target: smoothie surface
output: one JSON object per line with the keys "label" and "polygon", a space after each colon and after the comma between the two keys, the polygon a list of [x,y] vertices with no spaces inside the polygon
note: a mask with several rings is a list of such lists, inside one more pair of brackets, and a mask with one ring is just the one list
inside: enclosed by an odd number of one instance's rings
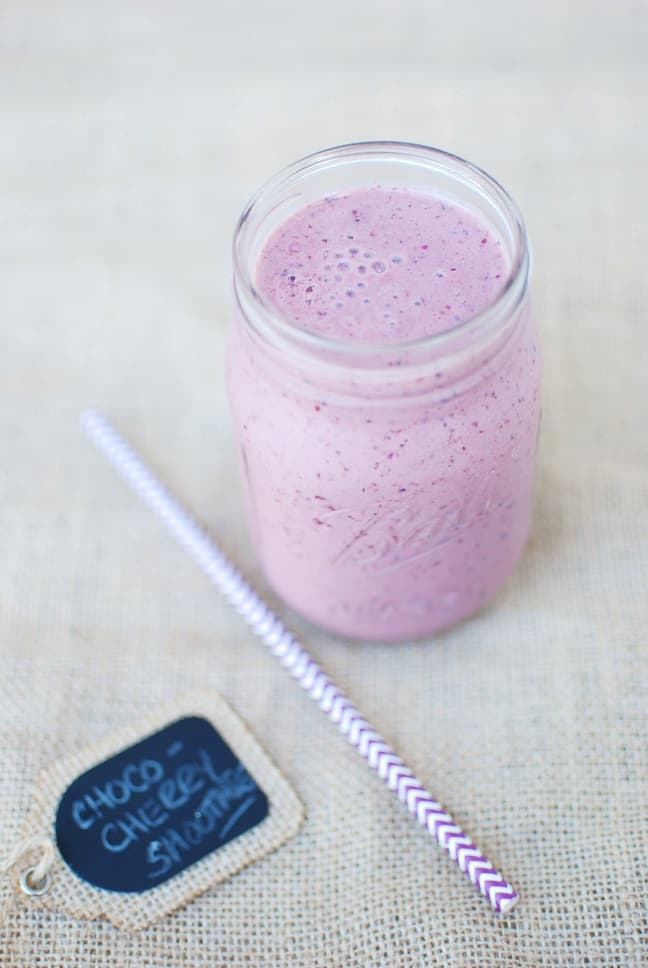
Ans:
{"label": "smoothie surface", "polygon": [[377,186],[326,197],[302,207],[275,230],[260,253],[256,274],[256,287],[278,311],[302,328],[328,337],[363,342],[399,341],[420,338],[453,328],[488,307],[505,285],[509,270],[500,240],[474,212],[445,197],[407,189]]}

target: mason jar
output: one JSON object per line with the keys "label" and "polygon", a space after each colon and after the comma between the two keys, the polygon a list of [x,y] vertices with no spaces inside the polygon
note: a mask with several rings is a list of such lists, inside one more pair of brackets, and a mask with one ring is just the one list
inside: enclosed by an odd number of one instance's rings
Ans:
{"label": "mason jar", "polygon": [[[425,146],[389,142],[345,145],[314,154],[281,171],[258,191],[242,213],[234,235],[234,308],[227,348],[227,383],[251,538],[267,581],[289,606],[331,632],[355,639],[398,641],[427,636],[481,610],[509,577],[523,551],[531,525],[533,475],[539,415],[540,356],[529,301],[529,248],[521,214],[505,190],[485,172],[457,156]],[[277,308],[257,286],[257,264],[267,242],[282,224],[308,203],[380,184],[436,195],[477,214],[501,245],[507,274],[493,299],[472,316],[428,335],[393,340],[361,341],[309,331]]]}

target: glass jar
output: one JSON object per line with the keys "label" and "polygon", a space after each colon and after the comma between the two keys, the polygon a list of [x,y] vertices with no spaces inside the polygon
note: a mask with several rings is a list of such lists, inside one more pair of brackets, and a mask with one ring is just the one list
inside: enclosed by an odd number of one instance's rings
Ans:
{"label": "glass jar", "polygon": [[[241,216],[234,238],[234,311],[227,350],[227,380],[252,539],[268,582],[291,607],[329,631],[356,639],[395,641],[422,637],[448,626],[482,608],[509,577],[525,546],[531,523],[532,485],[539,414],[540,361],[528,295],[529,253],[524,225],[516,206],[503,188],[482,170],[455,156],[424,146],[388,142],[345,145],[307,157],[275,176],[255,195]],[[282,316],[254,285],[259,252],[278,225],[311,201],[382,183],[444,196],[476,213],[501,240],[509,276],[495,298],[475,316],[434,335],[394,342],[361,342],[319,335]]]}

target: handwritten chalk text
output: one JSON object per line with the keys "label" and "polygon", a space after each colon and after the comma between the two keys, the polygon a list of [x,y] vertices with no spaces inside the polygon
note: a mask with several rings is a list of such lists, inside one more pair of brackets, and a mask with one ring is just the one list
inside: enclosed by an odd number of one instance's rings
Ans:
{"label": "handwritten chalk text", "polygon": [[[221,823],[219,839],[223,840],[238,819],[255,801],[256,784],[242,764],[217,772],[208,750],[200,750],[193,761],[180,763],[170,773],[160,760],[148,759],[128,764],[117,778],[96,786],[72,803],[72,817],[79,830],[86,830],[101,823],[100,840],[103,848],[110,853],[122,853],[135,843],[156,833],[156,837],[146,846],[146,862],[155,867],[147,876],[154,878],[163,877],[175,863],[181,862],[182,855],[198,844]],[[173,825],[173,814],[184,807],[197,793],[203,793],[190,820],[184,819],[177,830]],[[131,809],[125,809],[133,798],[139,803]],[[142,803],[141,795],[150,792],[150,796]],[[158,830],[165,825],[169,826],[163,831]]]}

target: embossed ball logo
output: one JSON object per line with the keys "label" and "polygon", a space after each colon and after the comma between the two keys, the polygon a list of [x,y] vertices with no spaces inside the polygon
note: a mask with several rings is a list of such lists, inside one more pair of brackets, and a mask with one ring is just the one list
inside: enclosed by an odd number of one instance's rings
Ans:
{"label": "embossed ball logo", "polygon": [[352,564],[377,575],[391,572],[429,556],[445,545],[459,538],[463,533],[493,512],[509,510],[513,504],[513,497],[498,495],[495,481],[487,480],[482,487],[476,487],[462,497],[453,498],[436,506],[429,503],[408,502],[405,495],[390,502],[379,502],[362,507],[347,507],[324,511],[318,515],[317,523],[345,534],[346,540],[334,553],[329,561],[334,565]]}

